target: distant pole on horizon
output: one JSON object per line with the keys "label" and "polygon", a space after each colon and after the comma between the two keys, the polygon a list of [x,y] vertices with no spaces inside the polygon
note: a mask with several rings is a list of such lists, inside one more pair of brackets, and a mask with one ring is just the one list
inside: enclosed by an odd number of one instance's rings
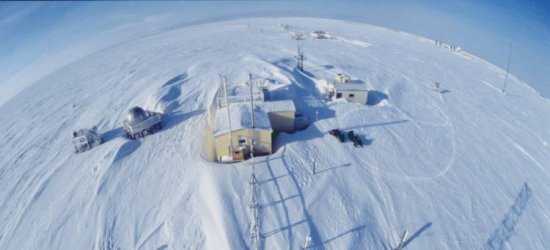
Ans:
{"label": "distant pole on horizon", "polygon": [[254,110],[254,105],[253,86],[252,75],[250,74],[248,75],[249,79],[250,94],[251,110],[251,115],[252,129],[256,128],[255,127]]}
{"label": "distant pole on horizon", "polygon": [[306,59],[304,55],[302,50],[302,46],[298,46],[298,54],[295,58],[297,59],[298,69],[303,72],[303,61]]}
{"label": "distant pole on horizon", "polygon": [[509,73],[509,69],[511,61],[511,56],[513,45],[513,43],[510,43],[509,53],[508,58],[506,70],[506,73],[502,90],[503,93],[505,93],[506,86],[507,84],[507,80]]}

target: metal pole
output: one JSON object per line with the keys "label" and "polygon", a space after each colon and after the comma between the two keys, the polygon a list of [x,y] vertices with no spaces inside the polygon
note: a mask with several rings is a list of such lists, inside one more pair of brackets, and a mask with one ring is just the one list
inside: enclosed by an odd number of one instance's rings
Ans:
{"label": "metal pole", "polygon": [[513,43],[510,43],[509,55],[508,58],[506,70],[506,73],[502,90],[503,93],[505,93],[505,92],[509,70],[511,60],[511,56],[513,45]]}
{"label": "metal pole", "polygon": [[406,229],[405,231],[401,238],[400,237],[400,242],[396,248],[396,250],[400,250],[403,249],[404,245],[404,242],[406,237],[408,233],[408,232]]}
{"label": "metal pole", "polygon": [[254,103],[253,98],[254,100],[253,91],[253,87],[252,76],[253,75],[249,74],[249,81],[250,89],[251,107],[251,116],[252,126],[253,130],[255,127],[254,110]]}
{"label": "metal pole", "polygon": [[301,46],[298,46],[298,55],[296,57],[298,65],[298,69],[301,71],[303,71],[303,62],[305,58],[302,51]]}
{"label": "metal pole", "polygon": [[229,132],[229,147],[230,153],[232,156],[233,151],[232,140],[232,131],[230,113],[228,100],[227,93],[227,88],[225,76],[222,76],[222,80],[224,88],[224,92],[225,100],[227,111],[228,116]]}

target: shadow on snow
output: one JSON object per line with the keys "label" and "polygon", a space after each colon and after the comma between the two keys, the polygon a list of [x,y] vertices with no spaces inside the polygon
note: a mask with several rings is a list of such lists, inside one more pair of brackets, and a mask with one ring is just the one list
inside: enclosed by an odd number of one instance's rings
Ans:
{"label": "shadow on snow", "polygon": [[533,193],[527,183],[525,183],[516,198],[509,210],[504,216],[501,222],[493,233],[491,234],[484,247],[484,249],[502,249],[504,245],[513,234],[515,233],[518,222],[526,207],[529,200]]}
{"label": "shadow on snow", "polygon": [[431,224],[433,223],[429,222],[424,225],[418,230],[410,237],[403,243],[403,248],[404,248],[409,244],[415,239],[418,237],[425,231],[433,225]]}
{"label": "shadow on snow", "polygon": [[375,90],[369,90],[368,95],[367,101],[367,105],[373,106],[376,105],[380,104],[382,101],[388,99],[388,95],[382,92]]}
{"label": "shadow on snow", "polygon": [[122,160],[136,151],[141,145],[141,141],[139,140],[129,140],[124,143],[118,150],[114,158],[113,157],[113,162],[116,162]]}
{"label": "shadow on snow", "polygon": [[167,86],[172,85],[179,82],[185,82],[187,80],[188,76],[188,74],[187,73],[183,73],[181,74],[176,76],[166,82],[162,87],[166,87]]}

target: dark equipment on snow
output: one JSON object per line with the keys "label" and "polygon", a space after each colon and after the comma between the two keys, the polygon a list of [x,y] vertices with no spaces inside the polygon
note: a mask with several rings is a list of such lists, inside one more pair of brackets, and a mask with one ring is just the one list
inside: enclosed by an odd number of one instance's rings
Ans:
{"label": "dark equipment on snow", "polygon": [[363,143],[361,139],[355,134],[353,130],[352,130],[347,133],[348,137],[353,143],[355,147],[363,147]]}
{"label": "dark equipment on snow", "polygon": [[344,141],[345,143],[345,138],[343,134],[339,131],[341,130],[335,129],[333,129],[329,131],[329,133],[339,139],[339,141],[343,143]]}

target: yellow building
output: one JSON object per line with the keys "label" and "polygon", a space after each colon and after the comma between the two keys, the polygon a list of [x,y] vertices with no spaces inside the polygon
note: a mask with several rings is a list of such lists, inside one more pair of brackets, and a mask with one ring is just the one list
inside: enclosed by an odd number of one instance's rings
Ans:
{"label": "yellow building", "polygon": [[267,113],[262,109],[255,106],[254,113],[254,120],[252,120],[252,116],[250,104],[244,103],[229,104],[229,109],[225,107],[217,110],[215,120],[213,131],[216,156],[218,161],[223,162],[241,161],[249,154],[252,147],[252,142],[254,142],[254,154],[269,154],[272,152],[271,145],[271,135],[273,131]]}
{"label": "yellow building", "polygon": [[250,155],[252,148],[254,155],[263,155],[272,153],[272,131],[294,132],[294,125],[295,107],[293,101],[289,100],[284,101],[262,102],[255,104],[254,111],[254,118],[252,115],[250,103],[231,103],[228,108],[224,107],[217,110],[213,129],[214,143],[216,157],[219,162],[228,162],[241,161]]}
{"label": "yellow building", "polygon": [[282,100],[278,101],[267,101],[258,105],[267,112],[270,123],[273,131],[282,132],[295,132],[295,113],[296,111],[294,103],[292,100]]}

